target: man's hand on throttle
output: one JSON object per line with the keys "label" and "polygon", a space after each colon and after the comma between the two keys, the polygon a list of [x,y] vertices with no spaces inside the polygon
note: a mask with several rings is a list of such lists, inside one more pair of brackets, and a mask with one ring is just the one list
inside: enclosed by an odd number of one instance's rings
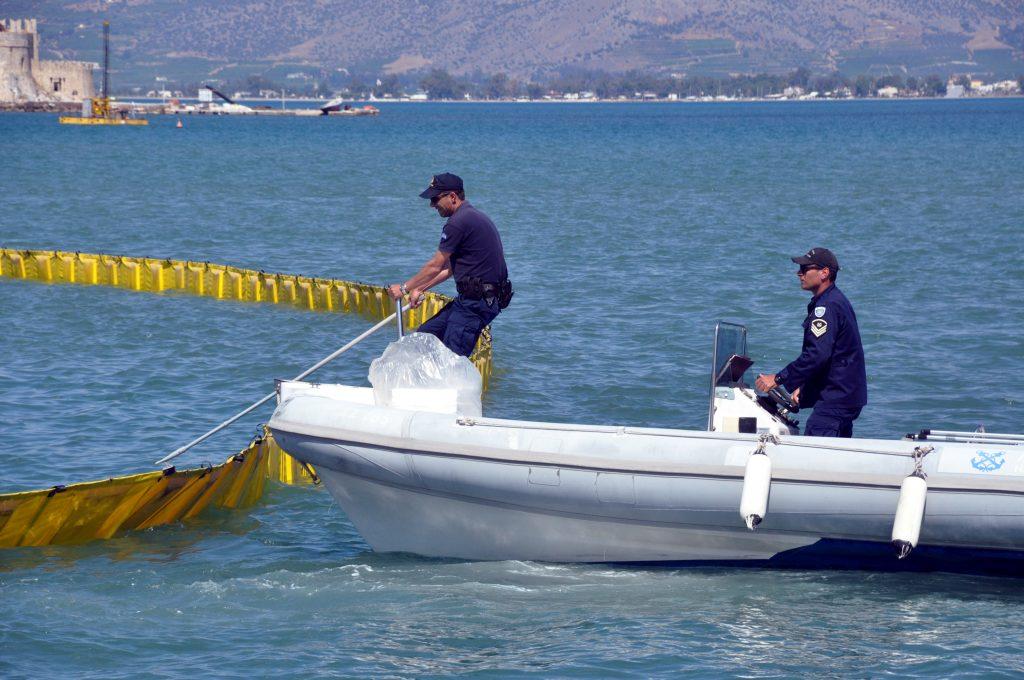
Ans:
{"label": "man's hand on throttle", "polygon": [[402,288],[402,284],[396,284],[390,284],[388,287],[388,294],[395,300],[400,300],[403,296]]}
{"label": "man's hand on throttle", "polygon": [[410,301],[410,307],[414,309],[420,306],[424,300],[425,296],[424,292],[418,289],[412,289],[409,291]]}
{"label": "man's hand on throttle", "polygon": [[756,388],[762,392],[767,392],[777,385],[775,374],[760,374],[756,380],[755,383]]}

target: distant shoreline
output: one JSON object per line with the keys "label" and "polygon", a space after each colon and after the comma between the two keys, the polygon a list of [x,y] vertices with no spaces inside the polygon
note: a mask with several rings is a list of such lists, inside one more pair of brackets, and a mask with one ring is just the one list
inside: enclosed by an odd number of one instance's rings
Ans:
{"label": "distant shoreline", "polygon": [[[434,104],[472,105],[489,104],[512,105],[535,104],[553,105],[632,104],[654,105],[756,103],[871,102],[944,101],[986,101],[1023,99],[1024,94],[1001,94],[994,95],[955,97],[902,97],[800,98],[735,98],[625,99],[553,99],[509,100],[475,99],[429,100],[393,99],[351,100],[350,106],[356,109],[367,105],[396,104],[411,105]],[[0,102],[0,112],[59,113],[75,113],[81,110],[82,102],[36,102],[22,103]],[[275,104],[311,104],[310,109],[317,109],[330,100],[324,99],[298,98],[271,99],[256,98],[235,100],[242,103],[280,110]],[[167,103],[168,99],[147,97],[119,97],[114,98],[117,103],[126,106],[136,104],[145,106]],[[199,102],[197,98],[176,98],[183,103]]]}
{"label": "distant shoreline", "polygon": [[[638,99],[589,99],[585,100],[545,99],[526,100],[522,101],[478,99],[468,100],[434,100],[418,101],[393,99],[355,100],[352,105],[393,103],[408,104],[567,104],[651,104],[660,105],[693,104],[749,103],[808,102],[897,101],[973,100],[1024,99],[1022,94],[1006,94],[1008,95],[963,97],[955,98],[922,96],[918,97],[872,97],[830,98],[821,97],[808,99],[788,98],[741,98],[719,99],[679,99],[675,100],[663,99],[648,100]],[[262,100],[244,100],[248,101],[264,101]]]}
{"label": "distant shoreline", "polygon": [[[761,97],[717,99],[713,98],[645,99],[596,99],[535,99],[523,100],[501,99],[440,99],[414,100],[407,98],[382,98],[345,100],[353,107],[368,105],[393,104],[579,104],[697,104],[763,102],[767,103],[780,102],[900,101],[969,100],[1024,99],[1024,94],[1001,94],[948,98],[943,96],[891,97],[855,97],[843,98],[821,97],[803,99],[795,98],[773,98]],[[282,100],[278,98],[238,98],[236,102],[275,108],[273,104],[280,104]],[[168,99],[141,97],[116,97],[117,101],[124,103],[136,101],[142,103],[164,103]],[[285,103],[297,103],[326,104],[330,99],[321,99],[296,97],[283,99]],[[182,102],[197,102],[198,98],[176,98]]]}
{"label": "distant shoreline", "polygon": [[[626,99],[568,99],[560,98],[519,100],[505,99],[440,99],[414,100],[407,98],[382,98],[345,100],[352,106],[387,104],[548,104],[590,104],[603,103],[626,104],[695,104],[718,103],[761,102],[882,101],[949,100],[983,100],[1024,98],[1024,93],[957,97],[933,96],[899,97],[850,97],[846,98],[820,97],[803,99],[797,98],[772,98],[762,97],[717,99],[713,98],[645,99],[630,98]],[[240,98],[234,101],[241,103],[265,105],[274,108],[273,104],[283,101],[279,98]],[[168,99],[145,97],[120,97],[116,100],[125,104],[132,101],[151,103],[166,103]],[[297,97],[283,99],[287,103],[295,103],[326,104],[330,99],[322,99]],[[177,99],[182,102],[197,102],[198,98],[182,97]]]}

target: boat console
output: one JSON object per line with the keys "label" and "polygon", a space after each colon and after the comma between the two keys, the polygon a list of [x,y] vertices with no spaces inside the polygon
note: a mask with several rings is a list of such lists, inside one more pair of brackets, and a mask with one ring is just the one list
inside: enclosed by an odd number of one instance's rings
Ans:
{"label": "boat console", "polygon": [[747,356],[747,328],[742,325],[721,321],[716,324],[709,399],[708,432],[728,432],[784,434],[799,434],[798,423],[792,416],[799,411],[799,407],[781,384],[767,393],[760,393],[748,384],[746,378],[754,361]]}

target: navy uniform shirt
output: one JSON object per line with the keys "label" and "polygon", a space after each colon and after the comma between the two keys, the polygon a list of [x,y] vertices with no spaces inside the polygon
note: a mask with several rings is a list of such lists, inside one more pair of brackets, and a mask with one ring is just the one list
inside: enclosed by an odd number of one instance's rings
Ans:
{"label": "navy uniform shirt", "polygon": [[833,284],[808,304],[808,314],[803,323],[804,333],[802,354],[778,373],[777,380],[790,391],[800,387],[799,403],[801,407],[823,406],[862,407],[867,403],[867,391],[865,361],[856,316],[847,297]]}
{"label": "navy uniform shirt", "polygon": [[496,226],[487,216],[467,202],[463,202],[445,224],[438,249],[449,255],[454,279],[459,282],[467,277],[478,277],[482,282],[497,284],[507,279],[508,275],[501,239]]}

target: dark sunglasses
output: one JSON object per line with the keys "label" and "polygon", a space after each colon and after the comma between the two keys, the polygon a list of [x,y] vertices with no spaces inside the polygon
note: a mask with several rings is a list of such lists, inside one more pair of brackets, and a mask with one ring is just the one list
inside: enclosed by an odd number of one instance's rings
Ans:
{"label": "dark sunglasses", "polygon": [[823,267],[811,264],[801,265],[799,268],[799,273],[804,274],[812,270],[819,270]]}
{"label": "dark sunglasses", "polygon": [[430,203],[431,207],[436,207],[440,199],[444,197],[449,195],[450,192],[446,192],[434,197],[430,199]]}

